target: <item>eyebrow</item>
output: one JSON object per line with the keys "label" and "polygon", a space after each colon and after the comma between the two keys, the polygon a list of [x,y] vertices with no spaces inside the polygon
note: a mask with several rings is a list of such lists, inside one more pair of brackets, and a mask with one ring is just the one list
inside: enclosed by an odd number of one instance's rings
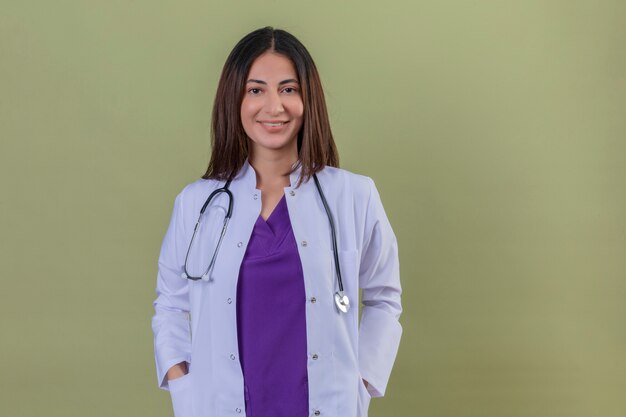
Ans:
{"label": "eyebrow", "polygon": [[[279,82],[279,85],[281,85],[289,83],[299,83],[298,80],[294,79],[287,79]],[[262,80],[253,79],[249,79],[248,78],[247,83],[257,83],[267,85],[267,82],[266,82]]]}

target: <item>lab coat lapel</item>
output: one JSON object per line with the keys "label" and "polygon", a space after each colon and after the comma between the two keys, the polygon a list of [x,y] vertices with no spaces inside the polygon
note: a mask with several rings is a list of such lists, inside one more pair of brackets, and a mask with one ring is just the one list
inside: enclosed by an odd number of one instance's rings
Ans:
{"label": "lab coat lapel", "polygon": [[[239,269],[245,253],[252,230],[261,210],[261,193],[256,188],[256,174],[247,159],[239,172],[230,184],[229,188],[233,196],[233,212],[215,263],[210,282],[199,283],[199,299],[207,300],[216,294],[236,294],[236,288]],[[217,202],[226,210],[227,201],[224,197]],[[208,311],[199,311],[198,314],[208,314]],[[199,305],[204,309],[206,302]]]}
{"label": "lab coat lapel", "polygon": [[[297,189],[290,187],[285,188],[289,214],[304,274],[305,288],[307,299],[307,327],[309,350],[320,354],[327,353],[333,345],[333,332],[319,330],[328,328],[327,320],[333,312],[333,300],[334,286],[331,258],[332,253],[330,228],[323,204],[315,186],[314,180],[310,179]],[[300,170],[291,174],[291,183],[294,187],[300,174]],[[313,296],[316,300],[314,304],[310,302]],[[327,200],[332,198],[326,193]]]}
{"label": "lab coat lapel", "polygon": [[239,172],[233,180],[230,186],[234,199],[233,212],[223,244],[227,256],[221,256],[215,266],[216,274],[226,275],[227,279],[221,281],[227,281],[229,285],[236,287],[236,279],[255,223],[261,211],[261,192],[256,187],[256,174],[247,159]]}

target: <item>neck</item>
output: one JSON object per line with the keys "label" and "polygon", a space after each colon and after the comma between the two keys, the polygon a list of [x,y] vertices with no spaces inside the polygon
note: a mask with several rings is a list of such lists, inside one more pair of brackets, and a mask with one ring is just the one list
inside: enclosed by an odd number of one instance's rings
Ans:
{"label": "neck", "polygon": [[297,152],[267,152],[256,151],[253,149],[249,156],[249,162],[256,172],[257,184],[257,188],[262,189],[278,187],[282,188],[290,185],[290,178],[289,173],[293,165],[297,160]]}

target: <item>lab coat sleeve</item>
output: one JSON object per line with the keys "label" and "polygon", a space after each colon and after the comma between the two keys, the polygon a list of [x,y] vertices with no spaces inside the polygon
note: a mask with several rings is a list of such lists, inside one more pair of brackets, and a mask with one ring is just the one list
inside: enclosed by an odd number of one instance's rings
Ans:
{"label": "lab coat sleeve", "polygon": [[359,284],[362,291],[362,313],[359,329],[359,369],[362,378],[369,382],[368,390],[372,397],[383,397],[397,353],[402,332],[402,327],[399,320],[402,310],[397,240],[384,211],[379,194],[373,181],[369,178],[370,194],[367,208],[359,277]]}
{"label": "lab coat sleeve", "polygon": [[189,287],[188,280],[181,277],[183,270],[184,257],[186,253],[185,238],[183,231],[183,201],[182,192],[176,198],[171,219],[162,244],[158,261],[158,268],[156,289],[157,297],[153,304],[155,311],[152,321],[152,328],[154,336],[154,349],[157,375],[159,387],[165,390],[169,390],[166,374],[170,367],[182,361],[191,362],[191,346]]}

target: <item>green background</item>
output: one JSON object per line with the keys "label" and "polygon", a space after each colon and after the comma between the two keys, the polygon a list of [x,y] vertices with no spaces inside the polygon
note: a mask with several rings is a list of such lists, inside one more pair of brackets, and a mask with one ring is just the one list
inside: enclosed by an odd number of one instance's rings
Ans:
{"label": "green background", "polygon": [[171,416],[169,395],[157,388],[150,323],[159,249],[177,192],[202,175],[208,162],[210,113],[220,70],[232,46],[247,32],[268,24],[291,31],[309,48],[321,73],[343,168],[374,178],[399,241],[403,290],[403,339],[386,397],[371,401],[370,416],[451,417],[622,417],[626,415],[626,4],[622,1],[228,1],[0,1],[0,338],[0,416],[38,416]]}

